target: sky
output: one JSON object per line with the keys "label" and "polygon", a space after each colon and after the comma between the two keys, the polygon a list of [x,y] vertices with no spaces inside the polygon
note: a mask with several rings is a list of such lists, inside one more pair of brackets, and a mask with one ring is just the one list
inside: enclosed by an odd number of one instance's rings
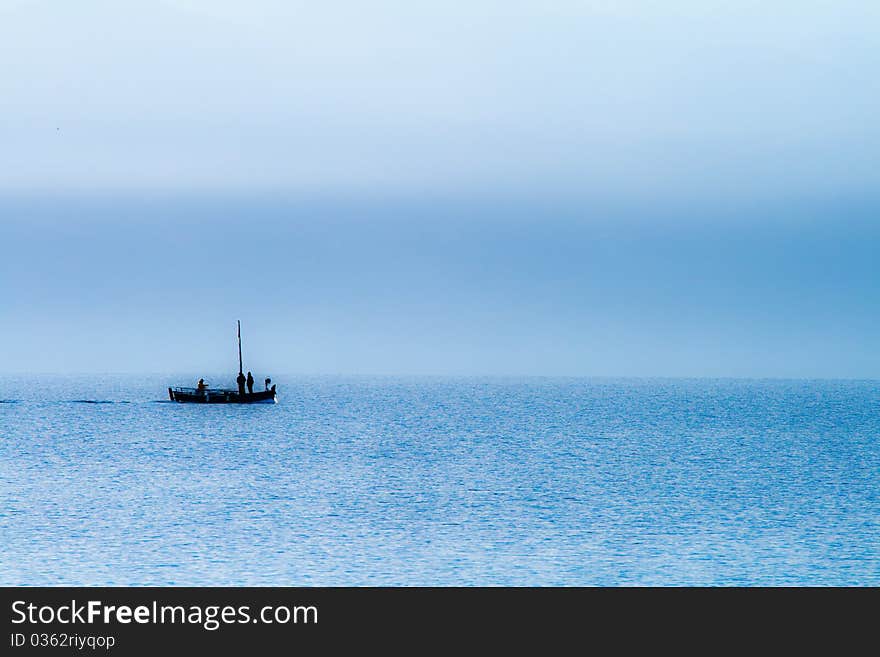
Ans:
{"label": "sky", "polygon": [[880,271],[875,262],[880,229],[880,84],[880,4],[866,1],[621,1],[325,2],[193,0],[78,1],[0,0],[0,317],[6,372],[216,372],[235,369],[234,320],[243,319],[246,358],[256,370],[276,373],[603,376],[880,377]]}

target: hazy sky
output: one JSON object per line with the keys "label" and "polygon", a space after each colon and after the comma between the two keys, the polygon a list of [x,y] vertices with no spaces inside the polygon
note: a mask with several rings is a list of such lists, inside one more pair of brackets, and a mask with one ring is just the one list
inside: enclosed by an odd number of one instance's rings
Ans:
{"label": "hazy sky", "polygon": [[880,238],[880,3],[865,1],[608,1],[505,2],[140,0],[0,0],[0,316],[7,371],[212,371],[234,366],[234,319],[243,317],[253,366],[278,372],[794,376],[880,377],[880,272],[875,257]]}

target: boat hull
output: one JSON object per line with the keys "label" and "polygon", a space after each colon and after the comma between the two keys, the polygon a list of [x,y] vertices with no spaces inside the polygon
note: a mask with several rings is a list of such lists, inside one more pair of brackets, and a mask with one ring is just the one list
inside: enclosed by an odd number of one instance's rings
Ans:
{"label": "boat hull", "polygon": [[181,403],[224,404],[252,404],[259,403],[268,404],[277,403],[277,395],[273,385],[271,390],[240,394],[237,390],[209,389],[202,390],[181,388],[168,388],[170,400]]}

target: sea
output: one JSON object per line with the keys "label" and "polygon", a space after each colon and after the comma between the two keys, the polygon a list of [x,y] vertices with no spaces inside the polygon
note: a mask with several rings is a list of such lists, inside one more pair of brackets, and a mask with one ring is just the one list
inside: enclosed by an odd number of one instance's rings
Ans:
{"label": "sea", "polygon": [[625,586],[880,585],[880,381],[796,380],[365,377],[273,377],[280,395],[276,405],[197,405],[169,402],[167,386],[194,383],[199,375],[0,377],[0,585],[422,585]]}

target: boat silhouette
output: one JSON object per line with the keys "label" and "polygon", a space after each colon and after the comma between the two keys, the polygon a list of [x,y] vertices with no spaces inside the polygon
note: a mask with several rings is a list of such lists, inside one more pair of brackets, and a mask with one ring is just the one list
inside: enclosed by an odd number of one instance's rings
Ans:
{"label": "boat silhouette", "polygon": [[240,320],[238,320],[238,342],[239,360],[238,389],[211,388],[203,383],[201,379],[199,387],[168,387],[170,400],[182,403],[218,403],[239,404],[262,403],[277,403],[276,384],[269,387],[267,378],[267,389],[262,391],[249,392],[245,390],[242,357]]}

